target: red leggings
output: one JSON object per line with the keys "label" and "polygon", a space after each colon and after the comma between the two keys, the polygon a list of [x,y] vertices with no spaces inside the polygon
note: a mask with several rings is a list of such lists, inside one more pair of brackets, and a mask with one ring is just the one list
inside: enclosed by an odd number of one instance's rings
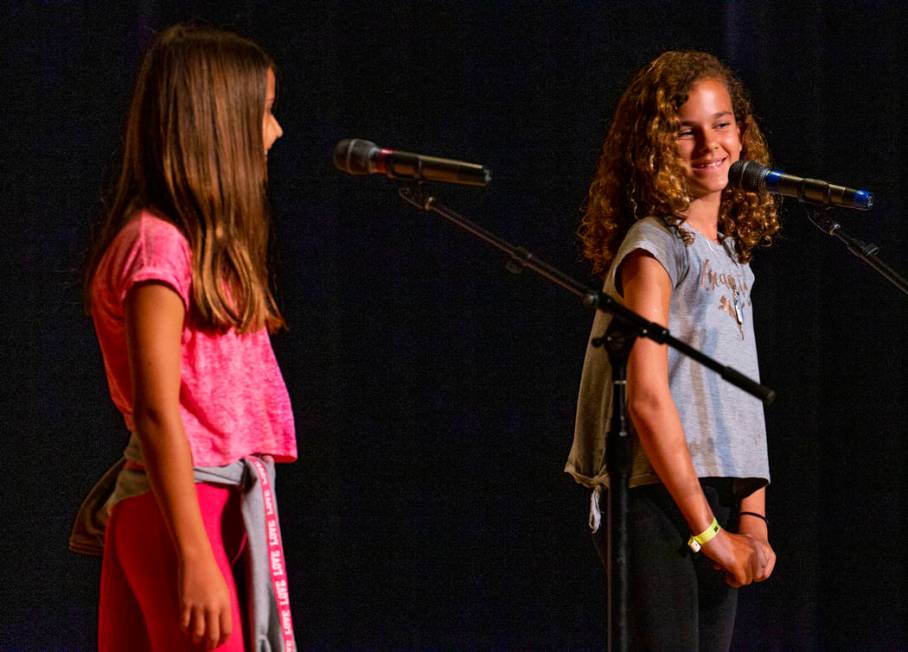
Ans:
{"label": "red leggings", "polygon": [[[189,636],[180,629],[179,620],[176,555],[172,541],[153,494],[149,492],[119,501],[114,507],[106,529],[100,593],[99,622],[99,650],[106,652],[204,650],[204,644],[193,645]],[[217,563],[225,578],[231,595],[232,632],[227,641],[216,650],[226,652],[244,652],[243,630],[245,623],[241,613],[233,571],[245,541],[237,488],[220,485],[195,484],[203,520]]]}

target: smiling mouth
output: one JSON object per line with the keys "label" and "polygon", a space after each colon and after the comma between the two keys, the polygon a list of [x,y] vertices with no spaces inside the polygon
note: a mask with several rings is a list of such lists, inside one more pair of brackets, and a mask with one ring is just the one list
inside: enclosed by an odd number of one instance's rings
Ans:
{"label": "smiling mouth", "polygon": [[715,168],[720,167],[726,160],[726,158],[716,160],[694,163],[691,164],[692,169],[703,170]]}

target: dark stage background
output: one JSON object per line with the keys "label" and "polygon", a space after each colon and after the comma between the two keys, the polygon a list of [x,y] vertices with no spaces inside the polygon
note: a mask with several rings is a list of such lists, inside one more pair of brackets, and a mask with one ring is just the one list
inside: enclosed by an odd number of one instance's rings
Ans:
{"label": "dark stage background", "polygon": [[[443,201],[575,276],[590,279],[573,232],[610,114],[632,72],[665,48],[709,49],[731,64],[748,84],[779,168],[875,191],[878,207],[869,214],[840,214],[847,231],[882,246],[882,258],[906,275],[905,11],[901,2],[387,2],[60,2],[6,2],[0,11],[2,139],[3,416],[0,650],[90,649],[93,645],[99,562],[66,551],[69,525],[82,496],[121,449],[127,436],[109,398],[91,325],[80,311],[78,269],[105,182],[109,182],[137,62],[154,29],[195,17],[251,35],[273,53],[281,68],[278,113],[286,133],[270,155],[279,287],[290,331],[274,338],[299,424],[300,461],[281,470],[279,487],[298,638],[305,649],[595,649],[604,646],[602,579],[585,524],[587,495],[561,471],[571,440],[575,394],[591,315],[572,297],[531,275],[508,275],[501,256],[440,220],[403,205],[386,179],[343,177],[330,164],[331,149],[340,138],[360,136],[383,145],[484,163],[495,172],[489,190],[439,188]],[[742,591],[736,649],[906,650],[905,568],[906,298],[806,220],[797,204],[785,202],[783,240],[757,256],[756,312],[763,378],[780,396],[767,411],[773,475],[769,506],[778,565],[771,582]]]}

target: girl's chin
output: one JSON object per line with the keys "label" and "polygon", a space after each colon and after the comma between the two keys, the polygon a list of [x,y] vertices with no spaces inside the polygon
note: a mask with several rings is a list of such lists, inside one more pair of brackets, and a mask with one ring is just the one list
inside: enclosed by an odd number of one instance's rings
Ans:
{"label": "girl's chin", "polygon": [[707,201],[720,199],[725,186],[714,187],[706,188],[702,187],[690,188],[690,194],[691,200],[705,200]]}
{"label": "girl's chin", "polygon": [[728,179],[727,170],[723,170],[720,174],[705,176],[695,175],[687,181],[692,195],[696,197],[709,194],[720,193],[728,186]]}

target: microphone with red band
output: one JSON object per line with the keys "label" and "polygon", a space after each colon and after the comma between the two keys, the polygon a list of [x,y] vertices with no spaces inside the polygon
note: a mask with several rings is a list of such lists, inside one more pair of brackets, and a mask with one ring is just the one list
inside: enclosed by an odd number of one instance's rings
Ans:
{"label": "microphone with red band", "polygon": [[393,180],[435,182],[482,187],[487,186],[491,181],[491,171],[481,165],[460,161],[429,156],[385,148],[380,148],[372,142],[360,139],[344,139],[337,143],[334,152],[334,164],[339,170],[352,175],[382,174]]}
{"label": "microphone with red band", "polygon": [[778,170],[774,170],[757,162],[748,160],[739,160],[732,164],[729,170],[729,185],[748,192],[767,192],[796,198],[804,202],[826,206],[834,206],[862,210],[870,210],[873,206],[873,197],[871,191],[851,188],[826,182],[821,180],[797,177]]}

